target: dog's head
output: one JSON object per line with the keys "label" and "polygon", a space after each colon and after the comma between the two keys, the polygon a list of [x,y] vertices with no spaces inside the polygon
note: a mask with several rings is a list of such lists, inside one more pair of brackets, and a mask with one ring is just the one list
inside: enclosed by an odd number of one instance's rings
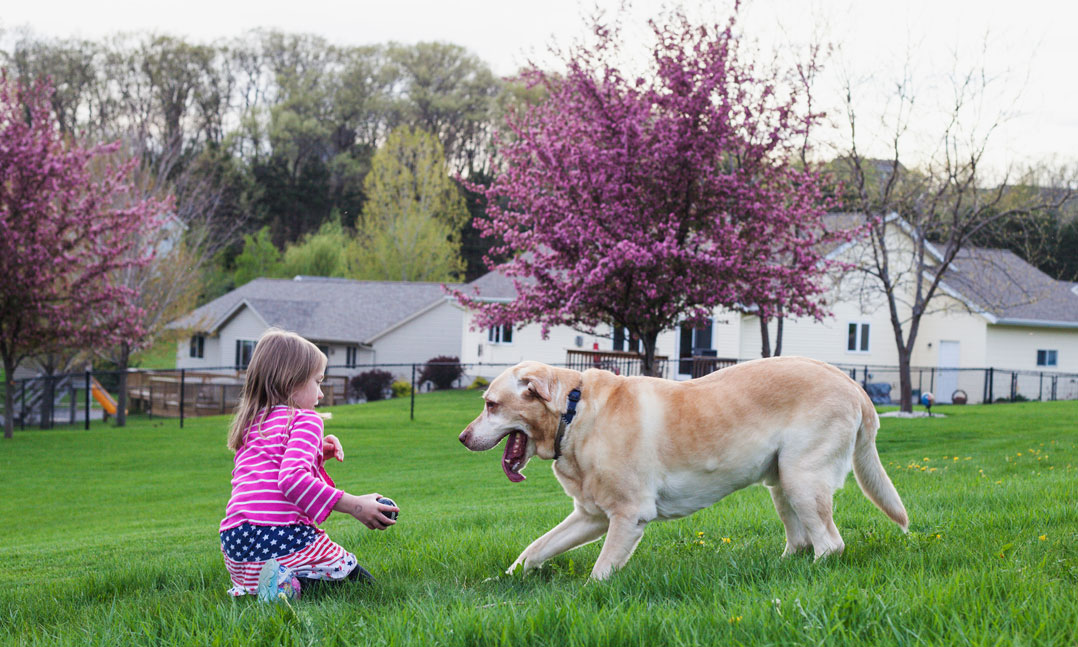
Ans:
{"label": "dog's head", "polygon": [[492,448],[508,435],[501,466],[512,482],[524,481],[525,477],[520,473],[532,456],[538,455],[542,458],[554,458],[554,445],[560,414],[571,386],[565,387],[565,374],[574,372],[556,368],[537,362],[524,362],[505,371],[490,383],[483,395],[484,411],[459,435],[459,440],[471,451],[484,451]]}

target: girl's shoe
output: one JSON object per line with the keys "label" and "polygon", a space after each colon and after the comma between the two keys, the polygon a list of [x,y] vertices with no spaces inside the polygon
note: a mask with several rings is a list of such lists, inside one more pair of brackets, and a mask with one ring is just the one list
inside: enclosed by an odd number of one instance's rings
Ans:
{"label": "girl's shoe", "polygon": [[257,591],[257,597],[260,602],[270,602],[275,603],[282,600],[287,601],[298,598],[300,594],[300,584],[297,578],[292,575],[291,571],[281,566],[276,559],[269,559],[260,570]]}

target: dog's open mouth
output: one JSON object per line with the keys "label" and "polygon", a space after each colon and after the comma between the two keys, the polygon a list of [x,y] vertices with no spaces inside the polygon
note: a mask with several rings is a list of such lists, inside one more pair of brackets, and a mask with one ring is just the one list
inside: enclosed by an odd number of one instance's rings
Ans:
{"label": "dog's open mouth", "polygon": [[520,474],[520,470],[526,465],[527,437],[525,433],[518,430],[509,433],[503,456],[502,465],[504,471],[509,480],[513,482],[522,482],[526,477]]}

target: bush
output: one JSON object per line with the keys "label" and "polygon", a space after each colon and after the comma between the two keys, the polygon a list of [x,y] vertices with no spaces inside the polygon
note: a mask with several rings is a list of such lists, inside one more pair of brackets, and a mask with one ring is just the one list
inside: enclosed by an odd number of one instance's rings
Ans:
{"label": "bush", "polygon": [[473,390],[484,389],[489,385],[489,381],[484,378],[478,375],[473,381],[467,388],[469,390]]}
{"label": "bush", "polygon": [[392,383],[390,387],[394,398],[409,397],[412,392],[411,384],[402,380],[397,380]]}
{"label": "bush", "polygon": [[377,369],[373,369],[359,374],[353,377],[350,382],[351,387],[355,392],[363,394],[367,401],[374,401],[384,399],[385,392],[393,381],[393,375],[387,371]]}
{"label": "bush", "polygon": [[463,375],[464,369],[459,363],[459,358],[451,356],[438,356],[431,359],[424,365],[422,373],[419,378],[419,383],[429,381],[434,384],[435,388],[440,390],[452,388],[454,382]]}

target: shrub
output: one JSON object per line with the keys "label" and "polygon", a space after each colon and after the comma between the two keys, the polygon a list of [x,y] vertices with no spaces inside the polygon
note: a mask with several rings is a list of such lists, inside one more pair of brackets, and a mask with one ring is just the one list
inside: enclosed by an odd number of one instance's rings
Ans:
{"label": "shrub", "polygon": [[393,375],[387,371],[377,369],[373,369],[359,374],[353,377],[350,383],[353,390],[364,395],[367,401],[374,401],[383,399],[385,395],[386,390],[393,381]]}
{"label": "shrub", "polygon": [[433,383],[436,389],[450,389],[454,382],[463,375],[464,369],[459,363],[459,358],[452,356],[438,356],[428,360],[428,363],[424,365],[422,373],[419,378],[420,383],[427,381]]}
{"label": "shrub", "polygon": [[396,380],[391,384],[391,388],[394,398],[409,397],[412,392],[411,384],[403,380]]}
{"label": "shrub", "polygon": [[478,375],[473,381],[466,389],[473,390],[484,389],[489,385],[489,381],[484,378]]}

